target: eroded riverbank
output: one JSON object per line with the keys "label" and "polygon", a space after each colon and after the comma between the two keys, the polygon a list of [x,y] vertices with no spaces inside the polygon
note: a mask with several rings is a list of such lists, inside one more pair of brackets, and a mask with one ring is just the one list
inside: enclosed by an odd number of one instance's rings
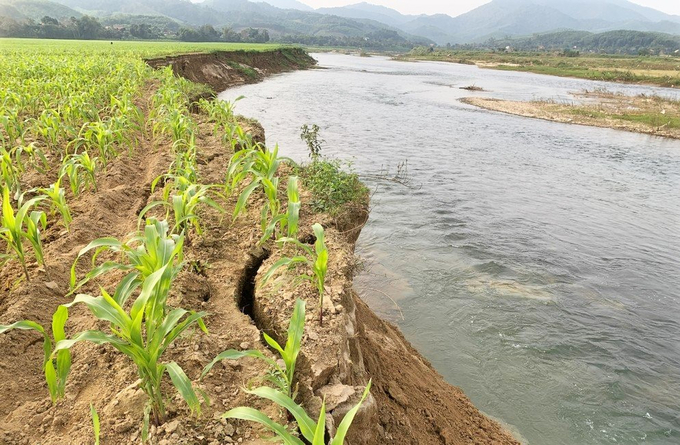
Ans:
{"label": "eroded riverbank", "polygon": [[[449,382],[461,387],[480,409],[516,427],[529,443],[573,444],[646,443],[662,445],[678,442],[677,404],[670,395],[680,391],[675,340],[680,332],[669,308],[677,309],[677,253],[680,243],[676,229],[680,217],[679,201],[667,198],[676,194],[680,178],[680,141],[605,128],[561,124],[483,110],[458,101],[472,93],[458,88],[474,84],[487,90],[473,95],[525,101],[545,98],[568,102],[573,91],[602,88],[631,95],[644,94],[674,97],[674,90],[491,70],[448,63],[399,63],[384,58],[315,54],[324,70],[301,71],[271,78],[261,84],[230,89],[220,96],[226,100],[246,95],[238,104],[239,112],[259,119],[268,130],[268,140],[279,142],[283,154],[304,162],[309,156],[298,132],[302,124],[318,123],[327,155],[349,160],[373,190],[371,216],[356,246],[366,270],[353,280],[363,300],[382,316],[399,325],[405,336]],[[369,179],[407,160],[411,187]]]}
{"label": "eroded riverbank", "polygon": [[[258,246],[261,233],[259,215],[266,198],[257,193],[247,211],[233,221],[214,207],[200,209],[201,234],[192,232],[182,251],[184,259],[168,297],[169,307],[205,312],[205,322],[210,334],[181,335],[162,359],[176,360],[210,404],[203,404],[201,417],[177,397],[167,401],[167,419],[151,427],[149,434],[153,443],[166,444],[266,443],[267,431],[249,422],[220,420],[222,412],[239,405],[255,406],[286,425],[290,420],[271,404],[247,395],[241,387],[268,372],[264,362],[250,359],[222,363],[201,379],[201,368],[223,349],[252,349],[276,359],[261,338],[264,331],[282,340],[294,299],[304,299],[309,309],[297,375],[300,402],[313,413],[326,397],[330,432],[372,379],[373,389],[357,417],[349,439],[352,444],[456,444],[460,443],[513,444],[518,443],[496,423],[479,412],[461,391],[447,383],[392,325],[379,319],[357,296],[351,287],[355,268],[354,245],[368,214],[365,199],[330,216],[310,209],[310,194],[302,183],[299,239],[314,243],[311,223],[321,223],[325,229],[329,261],[323,310],[325,323],[318,324],[314,309],[318,296],[310,283],[292,287],[293,272],[287,271],[289,285],[274,289],[259,286],[266,268],[286,251],[272,241]],[[84,342],[73,348],[73,364],[66,389],[66,398],[52,405],[45,390],[40,366],[43,350],[35,337],[16,330],[0,336],[0,350],[5,358],[0,367],[0,389],[14,401],[1,407],[0,444],[65,443],[91,443],[90,407],[94,405],[101,416],[102,444],[139,444],[146,397],[128,358],[107,348]],[[70,268],[82,247],[102,235],[124,239],[136,230],[138,217],[163,199],[164,191],[152,186],[172,168],[178,145],[167,135],[141,131],[134,135],[138,146],[111,160],[97,180],[98,187],[68,199],[72,205],[75,230],[68,232],[53,224],[46,230],[44,242],[47,261],[43,270],[30,263],[32,281],[18,282],[18,263],[0,269],[4,292],[0,300],[0,314],[4,323],[28,318],[47,326],[57,306],[70,302]],[[214,119],[203,108],[182,102],[183,118],[191,121],[191,141],[195,142],[196,178],[203,184],[221,184],[231,154],[229,142],[244,143],[241,139],[232,141],[217,132]],[[243,82],[226,68],[230,61],[221,58],[218,65],[229,78],[218,82],[213,58],[205,67],[195,56],[174,58],[174,68],[197,77],[209,75],[217,85]],[[150,80],[136,100],[146,127],[151,124],[159,83]],[[74,307],[70,314],[68,329],[106,329],[106,323],[96,321],[84,308]],[[81,291],[97,295],[98,286],[113,289],[120,278],[114,272],[84,286]],[[56,173],[52,168],[43,175],[24,175],[22,187],[46,187]],[[253,139],[264,142],[262,129],[249,120],[235,120]],[[278,193],[284,204],[290,168],[281,167]],[[236,206],[236,195],[219,201],[229,212]],[[81,277],[89,269],[83,260],[75,272]],[[163,219],[163,211],[158,207],[146,215]],[[237,72],[256,68],[241,60]]]}

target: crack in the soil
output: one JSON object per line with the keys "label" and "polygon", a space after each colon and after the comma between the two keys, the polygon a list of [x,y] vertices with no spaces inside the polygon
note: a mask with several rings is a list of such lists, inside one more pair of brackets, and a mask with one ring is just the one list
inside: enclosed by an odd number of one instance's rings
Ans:
{"label": "crack in the soil", "polygon": [[149,198],[151,195],[151,185],[147,186],[149,187],[144,187],[142,190],[141,195],[138,201],[139,203],[135,211],[135,213],[138,217],[147,205]]}
{"label": "crack in the soil", "polygon": [[256,277],[264,261],[269,258],[271,251],[260,247],[250,251],[242,273],[237,284],[235,295],[236,302],[240,310],[251,318],[261,330],[261,326],[254,314],[254,310]]}

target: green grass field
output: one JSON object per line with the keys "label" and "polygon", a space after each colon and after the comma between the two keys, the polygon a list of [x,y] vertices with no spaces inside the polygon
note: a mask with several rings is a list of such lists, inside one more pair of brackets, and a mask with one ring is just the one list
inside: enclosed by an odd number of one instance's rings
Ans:
{"label": "green grass field", "polygon": [[100,51],[105,52],[131,52],[143,57],[149,57],[191,53],[205,53],[219,51],[233,51],[237,50],[256,51],[266,51],[282,47],[287,45],[274,44],[224,43],[217,42],[213,43],[198,43],[167,41],[116,41],[70,40],[30,39],[16,39],[0,38],[0,51],[17,51],[36,50],[42,52]]}

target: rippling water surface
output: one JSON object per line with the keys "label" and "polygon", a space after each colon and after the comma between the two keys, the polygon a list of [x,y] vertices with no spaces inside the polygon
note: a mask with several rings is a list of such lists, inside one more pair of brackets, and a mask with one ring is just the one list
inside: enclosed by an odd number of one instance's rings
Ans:
{"label": "rippling water surface", "polygon": [[[574,100],[568,92],[603,87],[631,94],[645,92],[678,97],[677,91],[481,69],[472,66],[437,63],[409,63],[336,55],[316,55],[323,69],[280,75],[261,83],[228,90],[220,96],[226,100],[245,95],[237,111],[262,121],[269,143],[279,142],[283,153],[303,161],[307,155],[298,128],[307,122],[321,125],[325,154],[351,160],[356,171],[367,176],[388,168],[393,173],[398,163],[407,160],[412,187],[367,180],[374,190],[370,220],[357,247],[368,268],[355,282],[360,294],[381,315],[397,323],[409,339],[451,383],[461,386],[479,408],[515,428],[530,444],[679,444],[680,436],[680,142],[607,129],[553,123],[480,110],[457,101],[470,94],[524,100],[539,98]],[[474,84],[491,92],[473,93],[457,88]]]}

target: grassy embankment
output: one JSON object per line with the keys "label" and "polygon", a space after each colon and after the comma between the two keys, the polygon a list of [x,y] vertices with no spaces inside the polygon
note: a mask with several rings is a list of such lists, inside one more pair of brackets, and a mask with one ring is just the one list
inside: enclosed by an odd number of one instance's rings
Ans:
{"label": "grassy embankment", "polygon": [[399,60],[430,60],[475,65],[484,68],[513,71],[520,71],[565,77],[572,77],[585,79],[618,82],[647,84],[668,87],[680,87],[680,57],[648,56],[643,57],[619,55],[584,55],[576,57],[565,57],[552,52],[503,53],[484,51],[448,51],[442,50],[429,53],[417,51],[398,57]]}
{"label": "grassy embankment", "polygon": [[292,45],[272,44],[225,43],[216,42],[201,43],[166,41],[114,41],[112,45],[110,41],[89,40],[85,41],[48,39],[34,39],[0,38],[0,50],[5,51],[72,51],[76,48],[85,52],[102,51],[127,52],[138,57],[159,57],[169,55],[193,53],[208,53],[218,51],[268,51]]}

